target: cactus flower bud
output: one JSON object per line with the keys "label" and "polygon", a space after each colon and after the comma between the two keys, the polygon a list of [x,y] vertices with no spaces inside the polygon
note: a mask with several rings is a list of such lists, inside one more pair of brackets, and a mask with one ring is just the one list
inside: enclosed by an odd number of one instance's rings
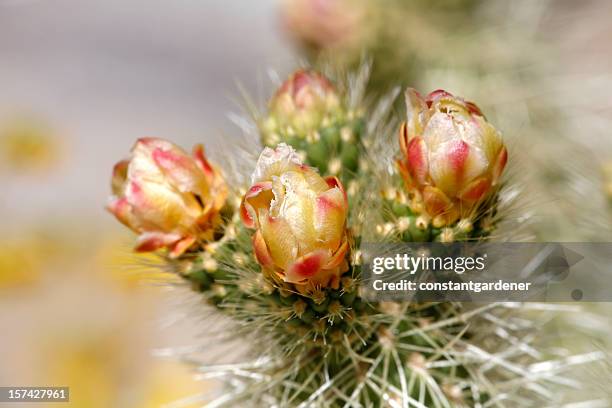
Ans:
{"label": "cactus flower bud", "polygon": [[[336,90],[332,83],[323,75],[315,71],[299,70],[291,75],[281,86],[271,100],[269,106],[269,117],[263,127],[264,133],[296,133],[303,136],[318,128],[324,119],[340,110],[340,101]],[[270,135],[264,134],[264,139],[270,139]]]}
{"label": "cactus flower bud", "polygon": [[153,251],[165,247],[169,249],[171,257],[178,257],[198,240],[208,240],[212,238],[214,230],[220,220],[219,213],[225,202],[228,190],[218,170],[207,161],[201,145],[195,146],[192,157],[171,142],[155,138],[143,138],[138,140],[132,149],[130,159],[117,163],[114,168],[112,180],[112,195],[107,208],[122,223],[140,235],[135,249],[140,252]]}
{"label": "cactus flower bud", "polygon": [[399,136],[402,156],[398,164],[408,190],[414,194],[414,199],[419,203],[415,207],[422,207],[425,213],[433,219],[434,225],[439,227],[453,223],[460,217],[469,217],[479,204],[491,194],[503,171],[507,160],[507,152],[499,132],[488,122],[475,104],[456,97],[447,92],[440,90],[432,92],[425,99],[413,89],[408,89],[406,93],[407,121],[402,124]]}
{"label": "cactus flower bud", "polygon": [[363,20],[365,16],[363,4],[359,2],[344,0],[284,0],[281,4],[281,15],[282,23],[290,34],[298,41],[307,47],[317,50],[326,49],[340,49],[356,45],[362,37],[364,29]]}
{"label": "cactus flower bud", "polygon": [[252,180],[252,185],[244,197],[241,208],[241,216],[245,225],[256,230],[253,240],[255,254],[265,273],[274,279],[296,284],[298,290],[317,287],[339,288],[340,276],[349,268],[345,259],[349,247],[346,226],[348,203],[342,184],[336,177],[322,178],[316,170],[303,164],[293,148],[281,143],[275,149],[265,148],[258,161]]}

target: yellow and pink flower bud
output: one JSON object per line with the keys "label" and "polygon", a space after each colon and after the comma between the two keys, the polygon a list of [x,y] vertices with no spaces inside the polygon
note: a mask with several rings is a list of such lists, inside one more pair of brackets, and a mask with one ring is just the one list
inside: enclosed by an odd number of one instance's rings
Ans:
{"label": "yellow and pink flower bud", "polygon": [[500,133],[487,121],[478,107],[473,103],[454,96],[443,90],[434,91],[424,98],[414,89],[408,89],[406,93],[407,121],[401,125],[399,137],[402,156],[398,164],[408,190],[414,194],[414,199],[433,220],[435,226],[443,226],[455,222],[458,218],[470,216],[476,207],[494,191],[507,161],[507,152]]}
{"label": "yellow and pink flower bud", "polygon": [[318,72],[305,70],[298,70],[291,75],[281,86],[270,101],[270,111],[269,120],[273,121],[271,125],[275,129],[283,129],[292,128],[295,132],[303,134],[318,128],[325,116],[340,110],[340,101],[334,85],[324,76]]}
{"label": "yellow and pink flower bud", "polygon": [[214,231],[220,221],[219,212],[224,205],[227,194],[227,187],[218,170],[207,161],[201,144],[195,147],[191,156],[174,144],[165,140],[156,138],[140,138],[132,149],[130,158],[116,164],[113,171],[112,184],[112,195],[107,208],[122,223],[140,235],[135,250],[142,252],[153,251],[162,248],[169,248],[171,257],[179,256],[197,242],[212,239]]}
{"label": "yellow and pink flower bud", "polygon": [[298,290],[317,287],[339,288],[340,276],[349,268],[345,258],[349,247],[346,225],[348,206],[346,194],[340,181],[334,177],[322,178],[316,170],[303,164],[294,150],[285,144],[279,144],[275,149],[267,148],[262,152],[252,179],[252,185],[244,197],[241,208],[241,215],[245,226],[257,229],[253,237],[254,252],[265,273],[276,280],[295,284]]}

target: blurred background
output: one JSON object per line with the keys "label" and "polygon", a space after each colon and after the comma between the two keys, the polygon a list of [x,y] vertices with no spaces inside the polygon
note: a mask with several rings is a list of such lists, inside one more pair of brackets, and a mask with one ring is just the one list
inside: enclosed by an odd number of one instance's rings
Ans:
{"label": "blurred background", "polygon": [[288,42],[281,37],[275,1],[111,1],[87,2],[74,1],[0,0],[0,184],[4,192],[0,197],[0,328],[0,385],[70,385],[73,407],[156,407],[193,394],[205,385],[194,381],[189,367],[151,355],[154,348],[190,346],[197,342],[202,323],[182,314],[176,289],[160,284],[131,252],[133,237],[103,209],[110,190],[110,172],[115,162],[127,155],[136,138],[143,136],[166,137],[187,148],[201,141],[212,151],[216,137],[235,130],[226,118],[228,111],[236,110],[237,80],[253,91],[267,68],[289,69],[294,61]]}
{"label": "blurred background", "polygon": [[424,92],[440,87],[476,100],[506,134],[515,158],[514,179],[525,180],[534,237],[545,240],[609,240],[612,187],[612,25],[612,4],[607,1],[481,1],[475,0],[388,2],[304,0],[200,0],[150,1],[0,0],[0,210],[0,357],[0,385],[69,385],[74,407],[156,407],[196,393],[208,385],[195,381],[189,368],[169,359],[154,357],[153,350],[198,344],[201,323],[190,311],[197,299],[182,300],[181,288],[159,283],[168,278],[154,275],[141,260],[130,254],[133,236],[104,211],[112,165],[127,154],[135,139],[142,136],[165,137],[187,148],[201,141],[219,162],[229,150],[221,138],[239,131],[227,118],[228,112],[239,110],[238,82],[258,100],[271,95],[267,71],[288,72],[301,60],[329,61],[331,53],[342,68],[351,69],[362,63],[365,49],[373,59],[373,94],[395,84],[414,84]]}

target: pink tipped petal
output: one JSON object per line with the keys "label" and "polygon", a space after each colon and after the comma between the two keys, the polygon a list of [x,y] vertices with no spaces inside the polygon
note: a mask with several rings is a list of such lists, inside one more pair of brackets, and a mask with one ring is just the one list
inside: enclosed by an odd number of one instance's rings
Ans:
{"label": "pink tipped petal", "polygon": [[502,149],[499,153],[493,168],[493,184],[495,185],[500,177],[507,163],[508,157],[507,149],[503,146]]}
{"label": "pink tipped petal", "polygon": [[245,199],[249,200],[258,196],[263,192],[268,191],[272,189],[272,182],[268,181],[263,181],[265,182],[258,182],[251,186],[245,195]]}
{"label": "pink tipped petal", "polygon": [[113,168],[112,180],[111,185],[113,194],[118,196],[123,194],[124,189],[127,178],[127,174],[129,165],[129,160],[124,160],[117,163]]}
{"label": "pink tipped petal", "polygon": [[329,188],[339,187],[342,191],[343,189],[342,184],[338,178],[334,176],[328,176],[324,178],[324,179]]}
{"label": "pink tipped petal", "polygon": [[169,178],[170,178],[181,192],[193,192],[204,196],[208,195],[208,186],[204,178],[204,173],[197,167],[192,159],[177,148],[176,150],[167,150],[156,148],[152,152],[152,157],[155,163],[163,172]]}
{"label": "pink tipped petal", "polygon": [[137,140],[135,144],[136,146],[139,145],[143,145],[149,147],[157,147],[166,142],[162,139],[153,137],[142,137]]}
{"label": "pink tipped petal", "polygon": [[[335,91],[333,84],[324,76],[318,72],[302,70],[297,70],[288,81],[292,86],[292,97],[298,99],[299,95],[303,93],[304,90],[312,89],[322,93],[327,92]],[[300,106],[299,102],[297,106]],[[287,88],[284,89],[286,92]]]}
{"label": "pink tipped petal", "polygon": [[129,228],[134,229],[135,227],[133,224],[131,212],[131,207],[126,198],[124,197],[122,198],[112,198],[107,206],[107,210],[113,214],[120,222]]}
{"label": "pink tipped petal", "polygon": [[444,90],[440,89],[433,91],[428,94],[425,99],[427,106],[431,106],[434,103],[443,98],[454,98],[454,96],[450,93]]}
{"label": "pink tipped petal", "polygon": [[215,176],[215,170],[206,158],[203,145],[199,144],[193,147],[193,156],[196,162],[200,168],[206,175],[209,179]]}
{"label": "pink tipped petal", "polygon": [[448,197],[439,189],[435,187],[427,186],[423,192],[423,198],[425,206],[427,211],[431,216],[435,216],[443,213],[447,211],[452,207],[452,203]]}
{"label": "pink tipped petal", "polygon": [[490,188],[491,184],[490,179],[486,177],[482,177],[471,182],[460,192],[458,196],[461,200],[472,203],[478,201],[486,195]]}
{"label": "pink tipped petal", "polygon": [[425,183],[428,171],[427,147],[424,141],[421,137],[416,137],[409,141],[407,149],[407,164],[411,175],[414,180],[421,184]]}
{"label": "pink tipped petal", "polygon": [[317,242],[321,245],[331,250],[335,250],[338,246],[345,233],[345,227],[347,207],[346,206],[344,196],[338,188],[334,188],[322,194],[316,198],[314,220]]}
{"label": "pink tipped petal", "polygon": [[174,244],[181,239],[180,235],[176,234],[167,234],[156,232],[146,232],[139,236],[135,249],[135,251],[140,252],[149,252],[166,247],[170,246]]}
{"label": "pink tipped petal", "polygon": [[309,278],[316,276],[327,261],[329,257],[328,251],[323,250],[317,250],[300,258],[288,267],[285,273],[285,281],[292,283],[300,283]]}
{"label": "pink tipped petal", "polygon": [[261,231],[257,230],[253,236],[252,240],[254,252],[257,262],[264,267],[269,268],[274,267],[274,263],[266,244],[263,238]]}
{"label": "pink tipped petal", "polygon": [[137,140],[132,148],[133,155],[144,155],[148,156],[152,154],[153,150],[158,149],[168,150],[179,149],[176,145],[166,140],[160,138],[150,137],[144,137]]}
{"label": "pink tipped petal", "polygon": [[152,155],[155,163],[163,169],[169,171],[173,171],[178,168],[183,169],[193,169],[192,163],[188,157],[181,154],[175,151],[160,149],[162,148],[155,148]]}
{"label": "pink tipped petal", "polygon": [[348,208],[348,199],[347,194],[342,183],[341,182],[337,177],[333,176],[329,176],[325,178],[325,180],[327,184],[331,189],[336,188],[340,190],[344,199],[344,203],[343,203],[345,208]]}
{"label": "pink tipped petal", "polygon": [[271,201],[274,199],[274,195],[272,191],[272,182],[260,182],[253,185],[246,193],[241,206],[241,217],[246,226],[250,228],[254,228],[256,223],[258,211],[261,209],[269,209]]}
{"label": "pink tipped petal", "polygon": [[251,228],[252,229],[256,227],[255,218],[255,214],[253,208],[243,200],[241,204],[240,211],[240,216],[243,223],[247,228]]}
{"label": "pink tipped petal", "polygon": [[190,248],[196,241],[196,237],[186,237],[171,245],[170,258],[177,258]]}

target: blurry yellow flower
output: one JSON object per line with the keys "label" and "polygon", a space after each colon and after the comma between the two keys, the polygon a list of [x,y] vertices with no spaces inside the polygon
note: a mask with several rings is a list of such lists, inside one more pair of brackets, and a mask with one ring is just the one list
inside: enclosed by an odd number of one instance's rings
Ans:
{"label": "blurry yellow flower", "polygon": [[54,136],[51,130],[44,124],[30,118],[21,118],[9,121],[0,131],[0,156],[3,165],[14,171],[23,171],[42,170],[47,169],[58,161],[59,151],[59,143]]}
{"label": "blurry yellow flower", "polygon": [[[163,283],[170,284],[178,281],[178,275],[170,273],[163,267],[163,260],[154,253],[139,254],[137,256],[125,246],[125,241],[123,235],[119,236],[110,235],[104,238],[98,246],[93,260],[98,267],[96,271],[100,273],[100,277],[110,281],[122,289],[134,291],[142,290],[143,282],[147,287],[147,291],[163,290],[163,287],[158,283]],[[150,284],[155,282],[155,286]]]}
{"label": "blurry yellow flower", "polygon": [[476,105],[441,90],[432,92],[425,99],[413,89],[408,89],[406,93],[407,121],[402,124],[399,135],[402,157],[398,162],[400,170],[409,191],[414,194],[417,201],[422,201],[425,211],[433,220],[434,226],[442,226],[452,223],[462,216],[469,216],[479,203],[488,197],[497,183],[507,161],[507,152],[499,132],[489,123]]}
{"label": "blurry yellow flower", "polygon": [[179,256],[193,245],[196,241],[212,239],[215,229],[220,221],[219,212],[224,205],[227,194],[227,187],[218,170],[208,162],[200,145],[196,146],[192,157],[171,142],[155,138],[143,138],[138,140],[132,150],[131,158],[115,165],[112,181],[113,194],[107,208],[123,223],[140,235],[135,250],[145,252],[165,247],[169,248],[173,257]]}
{"label": "blurry yellow flower", "polygon": [[41,266],[42,260],[38,258],[36,253],[33,253],[33,249],[25,245],[20,245],[10,242],[0,242],[0,289],[27,286],[35,284],[41,278]]}
{"label": "blurry yellow flower", "polygon": [[190,365],[176,361],[171,361],[158,359],[149,371],[150,375],[146,384],[145,393],[145,402],[139,406],[146,408],[163,407],[167,405],[175,404],[185,408],[194,408],[203,406],[203,402],[196,398],[192,403],[188,403],[186,400],[205,393],[211,386],[209,383],[197,381],[194,374],[194,368]]}
{"label": "blurry yellow flower", "polygon": [[252,185],[244,197],[241,209],[241,215],[245,226],[258,229],[253,238],[254,250],[258,261],[268,275],[275,279],[305,287],[327,286],[338,288],[340,276],[348,267],[345,258],[349,247],[346,229],[346,220],[348,208],[346,196],[342,185],[336,177],[323,178],[313,168],[303,165],[295,151],[285,144],[279,144],[275,150],[267,148],[262,152],[252,179]]}
{"label": "blurry yellow flower", "polygon": [[[44,376],[58,385],[70,387],[70,399],[72,403],[93,408],[112,406],[117,400],[117,391],[121,386],[115,375],[119,374],[121,370],[117,358],[119,345],[110,336],[106,338],[93,338],[88,341],[83,338],[71,339],[61,344],[54,344],[55,349],[44,354],[47,360],[39,363],[44,366]],[[45,341],[54,341],[49,339],[45,337]]]}

